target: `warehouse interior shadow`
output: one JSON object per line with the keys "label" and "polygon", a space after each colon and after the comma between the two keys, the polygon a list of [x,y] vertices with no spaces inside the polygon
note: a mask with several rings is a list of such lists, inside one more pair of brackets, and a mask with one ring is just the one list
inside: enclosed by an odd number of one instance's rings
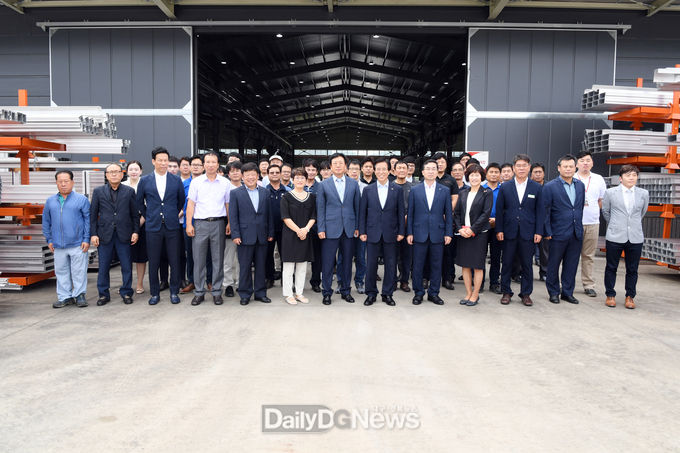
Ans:
{"label": "warehouse interior shadow", "polygon": [[229,35],[217,32],[199,32],[196,41],[198,108],[198,149],[203,150],[239,151],[254,154],[278,152],[292,161],[293,154],[324,155],[330,150],[341,150],[353,154],[423,154],[430,150],[460,150],[464,141],[464,120],[466,85],[467,29],[448,35],[425,34],[401,35],[363,34],[295,34],[281,33]]}

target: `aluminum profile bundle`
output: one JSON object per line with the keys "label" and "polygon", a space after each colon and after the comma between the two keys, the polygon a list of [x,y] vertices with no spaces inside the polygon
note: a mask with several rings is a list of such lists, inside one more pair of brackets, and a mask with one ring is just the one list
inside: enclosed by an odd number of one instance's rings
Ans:
{"label": "aluminum profile bundle", "polygon": [[2,108],[0,111],[0,124],[21,124],[25,123],[26,119],[25,114],[11,110],[6,109]]}
{"label": "aluminum profile bundle", "polygon": [[[3,182],[3,188],[0,200],[3,203],[39,203],[44,204],[48,197],[58,192],[55,182],[55,171],[47,171],[43,172],[31,172],[31,183],[28,185],[21,185],[19,173],[14,172],[0,174]],[[90,197],[94,189],[104,184],[104,173],[100,171],[80,171],[74,173],[74,191]]]}
{"label": "aluminum profile bundle", "polygon": [[[680,204],[680,174],[643,173],[640,173],[638,180],[637,187],[645,189],[649,192],[649,203],[654,204]],[[618,176],[613,176],[609,178],[608,184],[612,186],[616,186],[620,183]]]}
{"label": "aluminum profile bundle", "polygon": [[[37,157],[29,159],[29,165],[31,169],[92,169],[90,170],[98,169],[103,170],[107,165],[106,161],[102,163],[92,162],[72,161],[58,160],[54,157]],[[20,167],[20,159],[15,157],[10,157],[8,158],[0,158],[0,168],[17,169]]]}
{"label": "aluminum profile bundle", "polygon": [[625,155],[632,154],[665,154],[668,150],[668,134],[661,132],[607,129],[603,130],[586,129],[582,145],[582,149],[593,153],[598,153],[621,154]]}
{"label": "aluminum profile bundle", "polygon": [[46,272],[54,270],[54,258],[53,254],[49,249],[44,239],[36,239],[16,241],[0,239],[0,272]]}
{"label": "aluminum profile bundle", "polygon": [[669,264],[676,265],[680,264],[680,239],[666,238],[645,238],[643,244],[642,257],[653,260]]}
{"label": "aluminum profile bundle", "polygon": [[673,91],[680,91],[680,68],[672,67],[666,68],[659,68],[655,70],[654,75],[653,81],[659,85],[659,89],[666,92]]}
{"label": "aluminum profile bundle", "polygon": [[35,137],[74,135],[89,135],[113,138],[117,137],[117,129],[113,117],[106,113],[99,107],[83,106],[85,107],[12,107],[26,116],[25,124],[4,127],[0,127],[0,134],[25,135]]}
{"label": "aluminum profile bundle", "polygon": [[665,107],[673,101],[672,93],[658,90],[654,88],[645,88],[599,85],[593,85],[593,88],[585,90],[582,99],[582,110],[603,111],[622,111],[642,106],[651,107]]}
{"label": "aluminum profile bundle", "polygon": [[65,144],[66,146],[66,153],[75,154],[126,154],[130,145],[130,141],[121,139],[111,138],[98,138],[80,137],[76,138],[52,137],[43,137],[44,140]]}

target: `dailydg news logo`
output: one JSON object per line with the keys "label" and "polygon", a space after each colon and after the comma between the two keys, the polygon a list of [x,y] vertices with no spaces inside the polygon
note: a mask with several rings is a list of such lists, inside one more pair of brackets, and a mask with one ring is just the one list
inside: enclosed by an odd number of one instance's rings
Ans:
{"label": "dailydg news logo", "polygon": [[316,433],[325,432],[335,428],[349,430],[363,429],[368,430],[401,430],[408,429],[412,430],[420,428],[420,415],[416,409],[399,407],[376,407],[368,409],[345,409],[333,410],[323,405],[262,405],[262,431],[266,433]]}

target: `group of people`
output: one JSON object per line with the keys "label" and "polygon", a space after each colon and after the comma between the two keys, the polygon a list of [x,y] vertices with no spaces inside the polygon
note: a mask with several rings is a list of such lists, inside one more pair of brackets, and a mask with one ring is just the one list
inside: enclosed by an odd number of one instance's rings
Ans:
{"label": "group of people", "polygon": [[[512,301],[511,281],[520,282],[520,299],[525,306],[533,306],[533,262],[537,258],[540,279],[545,281],[549,301],[579,303],[574,296],[575,280],[579,259],[585,294],[596,297],[592,260],[597,247],[600,211],[608,223],[605,279],[606,305],[614,308],[616,271],[623,251],[626,264],[626,308],[635,308],[637,269],[643,243],[642,220],[648,206],[648,192],[636,186],[639,169],[628,164],[620,169],[620,185],[607,190],[603,177],[592,172],[592,156],[586,152],[561,157],[557,162],[558,177],[545,183],[545,168],[521,153],[511,163],[482,165],[466,152],[449,167],[446,155],[440,152],[423,162],[419,182],[414,158],[348,160],[341,152],[320,163],[310,158],[295,169],[276,154],[257,163],[243,163],[240,155],[232,152],[223,168],[216,153],[176,159],[162,146],[152,151],[153,172],[142,177],[142,164],[132,160],[124,170],[117,162],[105,167],[106,184],[94,190],[91,204],[85,196],[73,192],[73,175],[68,169],[56,172],[58,192],[47,200],[43,215],[43,233],[54,255],[57,280],[57,309],[71,303],[86,307],[87,248],[97,246],[99,263],[97,306],[111,301],[109,271],[115,257],[121,263],[122,283],[119,293],[125,304],[133,303],[133,294],[143,294],[145,266],[148,261],[150,305],[158,304],[163,289],[169,289],[171,304],[180,303],[179,294],[193,292],[192,306],[203,303],[208,292],[217,306],[237,293],[243,306],[252,299],[269,304],[268,291],[280,277],[285,301],[292,305],[310,302],[303,292],[311,262],[311,289],[322,294],[322,304],[331,305],[333,293],[352,304],[351,282],[365,298],[364,305],[374,305],[379,294],[387,305],[395,306],[394,291],[414,292],[412,303],[419,306],[424,299],[441,306],[440,288],[455,289],[455,265],[461,266],[465,292],[459,304],[476,306],[487,277],[486,264],[489,258],[489,288],[505,306]],[[132,288],[132,262],[137,264],[137,288]],[[276,272],[276,250],[281,261],[281,272]],[[383,265],[382,279],[377,271]]]}

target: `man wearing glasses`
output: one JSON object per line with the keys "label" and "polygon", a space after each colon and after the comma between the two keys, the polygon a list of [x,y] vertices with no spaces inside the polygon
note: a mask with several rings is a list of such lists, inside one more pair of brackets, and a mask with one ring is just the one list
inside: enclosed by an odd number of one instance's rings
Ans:
{"label": "man wearing glasses", "polygon": [[98,257],[99,263],[97,285],[99,296],[97,302],[98,307],[104,305],[110,301],[109,287],[110,283],[109,272],[114,255],[114,250],[120,262],[122,278],[122,284],[119,293],[125,304],[131,304],[133,291],[132,286],[132,265],[131,246],[137,242],[140,230],[140,215],[137,207],[135,190],[130,187],[121,184],[123,174],[121,166],[115,162],[105,167],[106,183],[93,191],[92,201],[90,209],[90,222],[91,246],[98,247]]}

